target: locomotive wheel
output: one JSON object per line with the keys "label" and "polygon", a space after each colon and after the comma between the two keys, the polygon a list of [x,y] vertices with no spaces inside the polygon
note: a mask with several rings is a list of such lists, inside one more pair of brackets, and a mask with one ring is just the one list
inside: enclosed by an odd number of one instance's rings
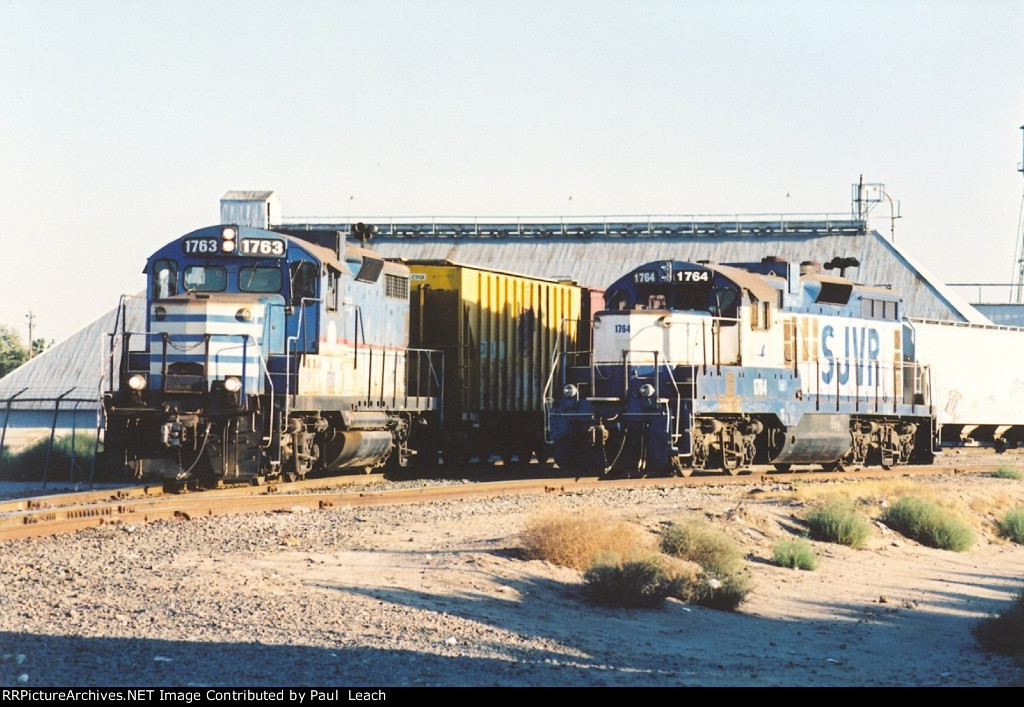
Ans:
{"label": "locomotive wheel", "polygon": [[779,463],[773,465],[776,470],[781,473],[785,473],[790,471],[793,465],[789,463]]}
{"label": "locomotive wheel", "polygon": [[533,449],[539,464],[543,465],[548,464],[551,459],[551,448],[548,444],[541,442]]}
{"label": "locomotive wheel", "polygon": [[518,460],[518,464],[526,465],[530,464],[533,454],[533,452],[529,450],[519,450],[513,454]]}
{"label": "locomotive wheel", "polygon": [[722,470],[730,476],[735,476],[739,474],[742,468],[742,457],[737,453],[723,449],[722,452]]}

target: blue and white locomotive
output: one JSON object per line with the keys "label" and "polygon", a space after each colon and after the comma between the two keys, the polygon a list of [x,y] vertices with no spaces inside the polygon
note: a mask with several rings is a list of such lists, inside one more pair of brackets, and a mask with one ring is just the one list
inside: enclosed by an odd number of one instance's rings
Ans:
{"label": "blue and white locomotive", "polygon": [[610,474],[689,474],[693,469],[735,472],[755,464],[772,464],[783,470],[794,464],[819,464],[831,470],[845,465],[925,463],[932,461],[934,420],[930,403],[928,369],[915,361],[912,325],[902,320],[900,296],[888,289],[863,286],[846,279],[822,274],[819,266],[766,259],[762,262],[725,265],[661,260],[638,267],[606,289],[604,310],[593,317],[593,351],[563,353],[549,385],[545,427],[555,460],[562,468],[603,469]]}
{"label": "blue and white locomotive", "polygon": [[145,330],[132,332],[124,323],[111,339],[109,389],[104,395],[105,455],[139,477],[180,480],[203,477],[256,482],[269,477],[304,477],[310,470],[380,466],[390,457],[405,461],[410,437],[439,406],[440,364],[433,352],[408,349],[409,268],[386,261],[364,247],[346,242],[344,233],[316,233],[306,236],[226,224],[200,229],[172,241],[148,258]]}

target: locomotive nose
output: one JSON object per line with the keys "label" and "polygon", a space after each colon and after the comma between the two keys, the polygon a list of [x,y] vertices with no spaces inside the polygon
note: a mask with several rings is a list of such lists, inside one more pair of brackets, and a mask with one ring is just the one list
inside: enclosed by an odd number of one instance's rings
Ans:
{"label": "locomotive nose", "polygon": [[[170,394],[197,395],[224,389],[230,393],[261,394],[264,382],[261,372],[261,352],[266,350],[280,328],[275,319],[283,317],[283,299],[277,309],[282,311],[276,318],[273,313],[274,306],[263,297],[237,295],[233,297],[202,298],[183,295],[165,300],[154,310],[150,338],[150,348],[156,355],[151,358],[150,372],[151,386]],[[238,389],[232,391],[233,381],[237,381]]]}

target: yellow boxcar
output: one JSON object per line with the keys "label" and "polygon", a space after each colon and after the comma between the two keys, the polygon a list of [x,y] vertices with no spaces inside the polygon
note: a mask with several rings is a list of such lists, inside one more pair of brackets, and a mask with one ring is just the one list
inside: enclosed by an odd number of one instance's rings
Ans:
{"label": "yellow boxcar", "polygon": [[589,332],[590,290],[574,284],[440,261],[402,261],[411,269],[410,346],[444,351],[444,439],[438,443],[446,460],[460,462],[476,457],[484,460],[496,455],[509,462],[514,455],[523,463],[535,453],[542,462],[548,458],[543,442],[543,394],[557,351],[576,350],[578,332]]}

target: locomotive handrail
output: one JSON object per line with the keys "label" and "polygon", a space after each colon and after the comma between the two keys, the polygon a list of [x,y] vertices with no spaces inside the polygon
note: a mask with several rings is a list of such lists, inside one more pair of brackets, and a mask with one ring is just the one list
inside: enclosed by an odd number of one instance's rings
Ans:
{"label": "locomotive handrail", "polygon": [[[107,358],[109,365],[109,378],[106,393],[113,393],[119,391],[122,379],[127,377],[129,370],[129,343],[132,336],[141,336],[148,339],[149,333],[145,331],[131,331],[123,330],[119,332],[112,332],[105,335],[109,340],[109,346]],[[121,342],[121,361],[118,366],[118,376],[114,375],[113,360],[119,338]]]}
{"label": "locomotive handrail", "polygon": [[[107,332],[103,335],[110,339],[106,352],[101,355],[100,378],[99,385],[101,390],[101,394],[114,391],[114,366],[113,361],[116,348],[115,339],[120,335],[122,339],[122,360],[119,365],[120,369],[126,370],[130,351],[129,340],[130,334],[127,330],[127,300],[144,299],[145,295],[120,294],[115,314],[113,331]],[[109,383],[109,390],[103,391],[104,368],[107,370],[107,379]],[[107,365],[102,364],[103,359]],[[148,340],[145,347],[148,348]]]}
{"label": "locomotive handrail", "polygon": [[[863,404],[871,405],[876,413],[882,412],[882,406],[892,400],[892,414],[898,414],[898,405],[932,405],[930,391],[923,388],[921,382],[926,378],[928,366],[915,362],[859,357],[837,357],[832,360],[835,367],[831,378],[826,385],[822,384],[821,360],[817,358],[798,362],[796,375],[804,377],[804,395],[814,395],[815,410],[820,410],[823,397],[839,411],[843,402],[854,405],[854,410],[859,412]],[[916,403],[912,398],[909,402],[897,387],[898,379],[909,372],[914,378],[915,383],[914,392],[923,394],[926,403]],[[842,367],[846,372],[847,380],[841,381],[839,371]],[[843,392],[845,386],[852,386],[852,392]]]}
{"label": "locomotive handrail", "polygon": [[[666,433],[674,443],[681,434],[678,430],[681,423],[681,417],[680,413],[682,402],[682,395],[676,378],[668,361],[664,361],[662,365],[665,369],[668,379],[671,383],[675,393],[674,397],[676,410],[674,415],[666,414]],[[661,403],[660,386],[660,376],[655,375],[655,398]],[[671,429],[673,421],[675,424],[675,430]],[[667,399],[664,404],[667,407],[669,403]],[[693,370],[694,366],[688,366]],[[657,365],[654,370],[657,371]]]}
{"label": "locomotive handrail", "polygon": [[291,229],[351,231],[352,223],[371,222],[378,226],[377,238],[474,238],[478,239],[568,237],[606,237],[610,238],[718,235],[754,235],[777,234],[814,236],[823,234],[862,235],[867,234],[867,221],[844,214],[822,213],[755,213],[751,214],[682,214],[558,216],[389,216],[363,217],[300,216],[283,219],[282,225]]}
{"label": "locomotive handrail", "polygon": [[[210,371],[210,342],[215,339],[239,339],[238,343],[233,346],[226,346],[220,351],[228,351],[234,348],[241,348],[244,353],[250,340],[263,365],[263,372],[269,385],[273,391],[273,382],[270,376],[269,365],[256,337],[249,333],[222,334],[216,333],[205,333],[201,341],[193,342],[192,349],[202,345],[204,349],[204,371]],[[177,348],[174,342],[175,337],[167,332],[159,332],[164,348],[161,354],[161,366],[162,374],[166,379],[167,363],[167,346]],[[248,357],[243,354],[241,381],[243,387],[241,392],[243,396],[248,394],[246,368]],[[124,331],[119,335],[126,339],[136,336],[150,337],[154,333],[142,331]],[[115,388],[115,379],[111,378],[109,388],[106,392],[111,393],[120,390],[120,379],[118,384]],[[112,341],[119,337],[117,333],[106,334]],[[130,370],[125,363],[125,370],[121,372],[123,378]],[[208,392],[208,381],[204,380],[204,392]],[[107,357],[112,361],[113,346],[111,346],[111,355]],[[165,382],[161,382],[162,387],[166,387]]]}
{"label": "locomotive handrail", "polygon": [[[286,368],[285,375],[284,406],[283,420],[287,420],[290,415],[290,406],[291,402],[290,385],[292,374],[292,344],[295,344],[295,356],[299,355],[297,342],[301,334],[305,354],[305,334],[303,321],[306,305],[312,302],[319,302],[320,298],[309,298],[301,297],[295,335],[287,337],[285,347],[285,364]],[[278,458],[280,459],[282,435],[278,434]],[[296,364],[295,375],[299,370]]]}
{"label": "locomotive handrail", "polygon": [[[409,362],[410,355],[415,355],[415,369],[417,373],[417,388],[414,397],[436,397],[432,394],[436,389],[441,413],[441,419],[443,419],[444,402],[444,352],[438,349],[404,348],[406,362],[406,389],[405,398],[408,403],[410,385]],[[429,380],[427,390],[423,391],[419,379],[419,372],[422,368],[422,362],[425,358]],[[434,364],[434,354],[438,354],[440,361],[440,373]]]}
{"label": "locomotive handrail", "polygon": [[[343,302],[341,305],[342,309],[347,307],[353,310],[355,315],[353,321],[353,347],[357,350],[359,349],[360,333],[362,336],[362,342],[365,347],[366,339],[362,316],[362,310],[359,304],[351,302]],[[358,355],[356,355],[353,362],[353,368],[358,369]]]}
{"label": "locomotive handrail", "polygon": [[[232,338],[237,337],[241,339],[240,343],[234,346],[226,346],[219,351],[229,351],[235,348],[241,348],[242,352],[242,370],[241,379],[242,387],[241,394],[243,397],[248,394],[246,368],[248,362],[247,349],[250,341],[263,366],[264,377],[270,389],[270,395],[273,396],[274,388],[273,381],[270,375],[269,364],[262,350],[256,337],[250,333],[244,333],[240,334],[217,334],[211,335],[221,338]],[[211,337],[208,333],[207,340]]]}

